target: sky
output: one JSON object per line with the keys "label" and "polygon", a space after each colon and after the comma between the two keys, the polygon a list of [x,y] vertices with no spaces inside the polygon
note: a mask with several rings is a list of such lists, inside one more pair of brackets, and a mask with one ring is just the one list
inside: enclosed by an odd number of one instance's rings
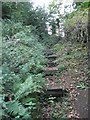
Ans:
{"label": "sky", "polygon": [[[42,8],[45,3],[45,10],[49,10],[47,9],[49,4],[49,3],[53,1],[54,0],[32,0],[33,4],[34,2],[34,7],[41,6]],[[62,3],[62,7],[61,10],[63,14],[64,12],[64,5],[71,5],[73,1],[74,0],[62,0],[63,4]],[[70,9],[67,10],[70,11]],[[72,11],[72,8],[71,9]]]}
{"label": "sky", "polygon": [[[44,3],[45,5],[45,10],[48,11],[48,7],[49,3],[53,1],[54,0],[32,0],[32,1],[34,4],[33,8],[34,7],[41,6],[43,8]],[[64,14],[64,6],[67,5],[72,5],[73,0],[62,0],[63,3],[61,9],[61,13]],[[69,8],[65,11],[69,12],[73,10],[72,6],[71,8]],[[53,32],[49,31],[47,32],[50,34]],[[48,30],[52,28],[48,27]],[[64,37],[64,32],[62,34]]]}
{"label": "sky", "polygon": [[43,6],[43,4],[45,4],[45,8],[47,8],[50,2],[54,1],[52,0],[32,0],[32,2],[33,2],[35,7],[38,6],[44,7]]}

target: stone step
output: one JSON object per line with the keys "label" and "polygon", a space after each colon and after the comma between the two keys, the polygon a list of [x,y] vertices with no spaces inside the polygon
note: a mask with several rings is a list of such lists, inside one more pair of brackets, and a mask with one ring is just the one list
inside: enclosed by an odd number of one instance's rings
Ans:
{"label": "stone step", "polygon": [[44,52],[44,55],[49,56],[47,55],[52,55],[54,53],[51,51],[47,52]]}
{"label": "stone step", "polygon": [[47,60],[49,61],[47,62],[54,62],[55,64],[56,60],[55,58],[51,58]]}
{"label": "stone step", "polygon": [[57,58],[57,55],[56,54],[52,54],[47,56],[48,60],[50,58]]}
{"label": "stone step", "polygon": [[49,88],[53,88],[51,87],[56,88],[67,89],[63,82],[61,82],[63,81],[57,78],[47,78],[45,79],[46,83],[45,85],[47,89]]}
{"label": "stone step", "polygon": [[58,65],[54,62],[48,62],[47,65],[47,67],[54,67]]}
{"label": "stone step", "polygon": [[47,49],[44,51],[44,55],[50,55],[54,54],[53,49]]}
{"label": "stone step", "polygon": [[[50,88],[49,89],[55,88],[58,89],[69,90],[65,87],[66,86],[61,83],[57,83],[55,82],[54,84],[54,81],[49,81],[47,85],[46,83],[46,89]],[[50,84],[50,82],[51,82],[51,83]]]}
{"label": "stone step", "polygon": [[45,91],[45,95],[48,96],[58,97],[62,97],[66,94],[64,93],[67,93],[67,91],[61,88],[49,88]]}
{"label": "stone step", "polygon": [[58,71],[58,68],[56,67],[47,67],[46,66],[45,71]]}
{"label": "stone step", "polygon": [[57,73],[58,69],[57,67],[47,67],[44,69],[46,75],[47,74],[53,74]]}
{"label": "stone step", "polygon": [[49,55],[45,57],[48,58],[49,61],[55,61],[57,57],[56,55]]}
{"label": "stone step", "polygon": [[53,75],[49,76],[45,76],[45,79],[54,80],[59,79],[57,75]]}

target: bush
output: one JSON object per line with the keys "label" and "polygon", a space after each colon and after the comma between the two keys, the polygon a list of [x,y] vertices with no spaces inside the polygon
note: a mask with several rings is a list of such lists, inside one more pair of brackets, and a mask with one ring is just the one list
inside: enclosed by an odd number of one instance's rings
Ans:
{"label": "bush", "polygon": [[[3,97],[4,103],[3,109],[4,111],[4,117],[6,116],[10,116],[6,119],[9,119],[9,117],[14,118],[20,118],[20,119],[24,118],[26,119],[27,118],[40,117],[39,114],[40,113],[38,97],[38,93],[43,92],[43,87],[44,83],[43,74],[42,72],[46,62],[45,55],[44,57],[43,52],[44,48],[41,43],[37,42],[39,41],[39,37],[34,33],[36,32],[34,27],[32,26],[22,26],[22,24],[20,23],[14,23],[12,27],[11,26],[12,22],[10,20],[8,24],[8,22],[4,24],[3,25],[4,29],[3,30],[3,55],[2,53],[3,60],[2,58],[3,64],[3,88],[4,99]],[[8,40],[7,38],[7,34],[9,38]],[[37,115],[34,114],[38,113],[37,114]]]}

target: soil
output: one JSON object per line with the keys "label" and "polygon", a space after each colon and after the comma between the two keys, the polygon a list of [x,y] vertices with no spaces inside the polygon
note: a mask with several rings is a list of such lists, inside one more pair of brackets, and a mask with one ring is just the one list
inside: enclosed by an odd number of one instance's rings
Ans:
{"label": "soil", "polygon": [[74,98],[73,108],[74,108],[77,113],[78,115],[79,113],[79,118],[88,118],[88,89],[81,89],[83,90],[77,89],[76,91],[77,97]]}
{"label": "soil", "polygon": [[[52,72],[53,70],[53,72],[52,76],[51,74],[47,76],[47,74],[45,77],[46,81],[46,85],[45,85],[48,90],[48,88],[51,89],[49,88],[54,89],[60,89],[58,88],[62,89],[61,88],[68,91],[69,93],[68,97],[70,104],[67,115],[69,119],[70,118],[88,118],[88,90],[86,89],[77,89],[75,85],[76,81],[77,82],[72,76],[72,71],[69,71],[69,70],[64,74],[60,76],[58,76],[55,74],[53,74],[57,72],[58,71],[59,71],[57,67],[58,66],[54,66],[53,68],[53,65],[51,67],[51,63],[49,68],[49,63],[45,69],[45,72],[50,73],[50,71]],[[54,54],[50,54],[52,55],[47,55],[49,56],[48,59],[51,59],[51,62],[54,63],[55,58],[56,60],[56,55]],[[53,57],[53,59],[50,58]]]}

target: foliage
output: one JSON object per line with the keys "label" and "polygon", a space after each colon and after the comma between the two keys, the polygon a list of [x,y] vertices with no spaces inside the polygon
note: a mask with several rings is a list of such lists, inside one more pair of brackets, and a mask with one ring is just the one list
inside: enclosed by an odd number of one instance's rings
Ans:
{"label": "foliage", "polygon": [[2,18],[4,19],[8,19],[6,18],[11,19],[16,22],[20,22],[18,21],[25,23],[23,24],[28,24],[29,20],[30,16],[29,18],[30,13],[33,9],[32,3],[30,2],[24,2],[26,3],[20,2],[3,2],[2,5]]}
{"label": "foliage", "polygon": [[46,115],[45,117],[48,119],[48,118],[59,119],[57,120],[62,119],[68,118],[67,117],[67,115],[66,115],[69,103],[68,99],[67,98],[67,97],[58,98],[60,97],[56,98],[57,97],[50,97],[45,99],[44,100],[44,101],[47,106],[46,109],[44,106],[44,111]]}
{"label": "foliage", "polygon": [[89,2],[88,1],[86,2],[87,1],[79,2],[79,3],[74,1],[73,4],[74,8],[81,9],[85,9],[89,7]]}
{"label": "foliage", "polygon": [[[37,30],[37,34],[41,37],[43,38],[43,34],[46,34],[47,33],[46,29],[46,25],[45,23],[47,18],[47,14],[46,12],[44,16],[43,13],[43,12],[42,8],[38,8],[34,9],[33,6],[32,2],[31,1],[29,2],[6,2],[2,3],[2,18],[8,22],[8,21],[6,20],[8,19],[13,21],[12,23],[9,22],[10,24],[14,25],[13,24],[13,22],[17,23],[18,25],[19,23],[16,22],[19,22],[23,24],[21,25],[30,25],[35,26],[35,27]],[[16,26],[13,26],[9,29],[11,29]],[[14,28],[17,29],[17,28],[18,27]]]}
{"label": "foliage", "polygon": [[[46,49],[45,46],[52,48],[54,47],[54,51],[57,53],[58,57],[56,61],[58,64],[59,71],[57,72],[58,76],[63,74],[63,78],[65,72],[69,71],[72,73],[71,77],[79,82],[75,87],[83,88],[87,88],[87,76],[86,78],[87,64],[86,66],[87,61],[86,57],[87,55],[87,51],[86,47],[82,44],[78,44],[74,41],[83,41],[83,39],[87,41],[86,37],[87,37],[88,10],[88,3],[75,3],[75,10],[70,13],[66,13],[65,16],[60,14],[61,7],[61,3],[58,1],[53,1],[49,6],[49,14],[44,13],[43,9],[38,7],[35,10],[31,2],[3,2],[2,5],[2,34],[3,35],[2,40],[3,44],[2,49],[3,47],[2,56],[2,70],[3,76],[2,81],[3,87],[2,85],[3,101],[2,107],[3,109],[3,119],[28,119],[32,120],[37,119],[41,119],[40,97],[39,96],[43,91],[45,81],[43,77],[43,71],[47,60],[42,52]],[[68,100],[63,99],[61,103],[60,99],[56,102],[54,97],[46,98],[49,105],[51,111],[50,114],[51,117],[57,119],[65,118],[68,116],[66,115],[68,104]],[[68,42],[64,41],[61,37],[60,30],[63,26],[61,26],[62,22],[62,15],[63,17],[63,22],[65,35],[65,41],[67,38]],[[47,22],[52,29],[52,35],[47,35]],[[47,108],[46,113],[50,112]],[[1,99],[0,102],[1,104]]]}
{"label": "foliage", "polygon": [[88,70],[87,59],[87,47],[82,44],[78,43],[77,45],[77,42],[71,42],[73,41],[65,42],[65,40],[63,44],[63,42],[60,42],[54,46],[54,49],[57,54],[57,56],[58,56],[56,61],[58,64],[59,72],[60,70],[59,77],[60,75],[65,76],[66,73],[69,73],[71,78],[74,80],[75,80],[75,84],[77,84],[74,86],[81,88],[86,88],[88,87],[88,83],[87,79],[88,81],[87,74]]}
{"label": "foliage", "polygon": [[82,3],[84,2],[80,3],[78,6],[78,3],[73,3],[73,6],[76,6],[72,12],[71,13],[67,13],[64,17],[63,20],[64,18],[63,24],[64,22],[64,27],[65,35],[67,39],[73,39],[71,40],[75,39],[73,40],[77,39],[75,40],[80,42],[84,41],[85,42],[89,41],[87,40],[87,36],[88,32],[87,34],[88,19],[88,6],[87,8],[88,4],[89,3]]}
{"label": "foliage", "polygon": [[84,89],[89,87],[88,86],[86,83],[82,83],[82,82],[78,84],[75,86],[78,88]]}
{"label": "foliage", "polygon": [[49,8],[48,21],[50,28],[51,26],[52,36],[54,34],[60,36],[61,36],[60,31],[61,28],[60,25],[62,22],[62,18],[61,9],[61,5],[62,5],[61,1],[56,1],[58,0],[55,1],[53,0],[52,3],[49,4]]}
{"label": "foliage", "polygon": [[64,45],[63,42],[61,42],[55,45],[54,48],[54,49],[58,56],[57,62],[63,63],[59,65],[63,67],[64,66],[66,66],[66,68],[70,67],[71,68],[76,67],[78,64],[79,63],[75,61],[77,61],[85,58],[86,55],[87,57],[87,48],[82,46],[84,45],[82,44],[76,44],[76,42],[71,42],[73,41],[69,42],[71,41],[67,42],[64,42]]}
{"label": "foliage", "polygon": [[[46,30],[45,32],[46,27],[45,23],[46,19],[43,14],[43,9],[39,8],[34,9],[31,2],[25,2],[27,3],[19,2],[3,2],[2,5],[2,18],[3,18],[2,22],[3,32],[2,30],[3,40],[3,51],[2,55],[3,59],[2,58],[3,64],[2,68],[3,76],[3,96],[4,94],[3,101],[4,101],[3,108],[3,117],[6,117],[6,119],[9,119],[9,117],[14,118],[24,119],[30,118],[28,119],[35,117],[35,118],[40,117],[39,111],[40,111],[39,107],[38,98],[38,93],[43,92],[44,79],[43,78],[43,69],[45,66],[46,60],[44,55],[43,54],[44,46],[38,41],[43,41],[39,38],[43,38],[44,35],[45,37],[46,32]],[[46,17],[46,12],[45,15]]]}
{"label": "foliage", "polygon": [[[22,23],[14,23],[13,22],[9,20],[9,22],[7,21],[8,22],[3,21],[3,30],[3,51],[2,55],[3,59],[2,58],[3,64],[3,68],[2,66],[3,72],[3,80],[2,78],[3,83],[4,105],[4,112],[6,112],[9,116],[17,118],[27,118],[40,117],[39,114],[37,116],[33,115],[35,112],[38,113],[40,109],[39,110],[38,97],[38,93],[43,92],[42,90],[44,83],[44,79],[42,78],[43,74],[42,74],[46,61],[45,57],[43,54],[44,47],[43,47],[41,43],[39,43],[39,36],[35,34],[36,32],[34,27],[30,25],[31,26],[23,26]],[[14,24],[13,25],[12,28],[10,24]],[[7,37],[8,35],[8,39]]]}

